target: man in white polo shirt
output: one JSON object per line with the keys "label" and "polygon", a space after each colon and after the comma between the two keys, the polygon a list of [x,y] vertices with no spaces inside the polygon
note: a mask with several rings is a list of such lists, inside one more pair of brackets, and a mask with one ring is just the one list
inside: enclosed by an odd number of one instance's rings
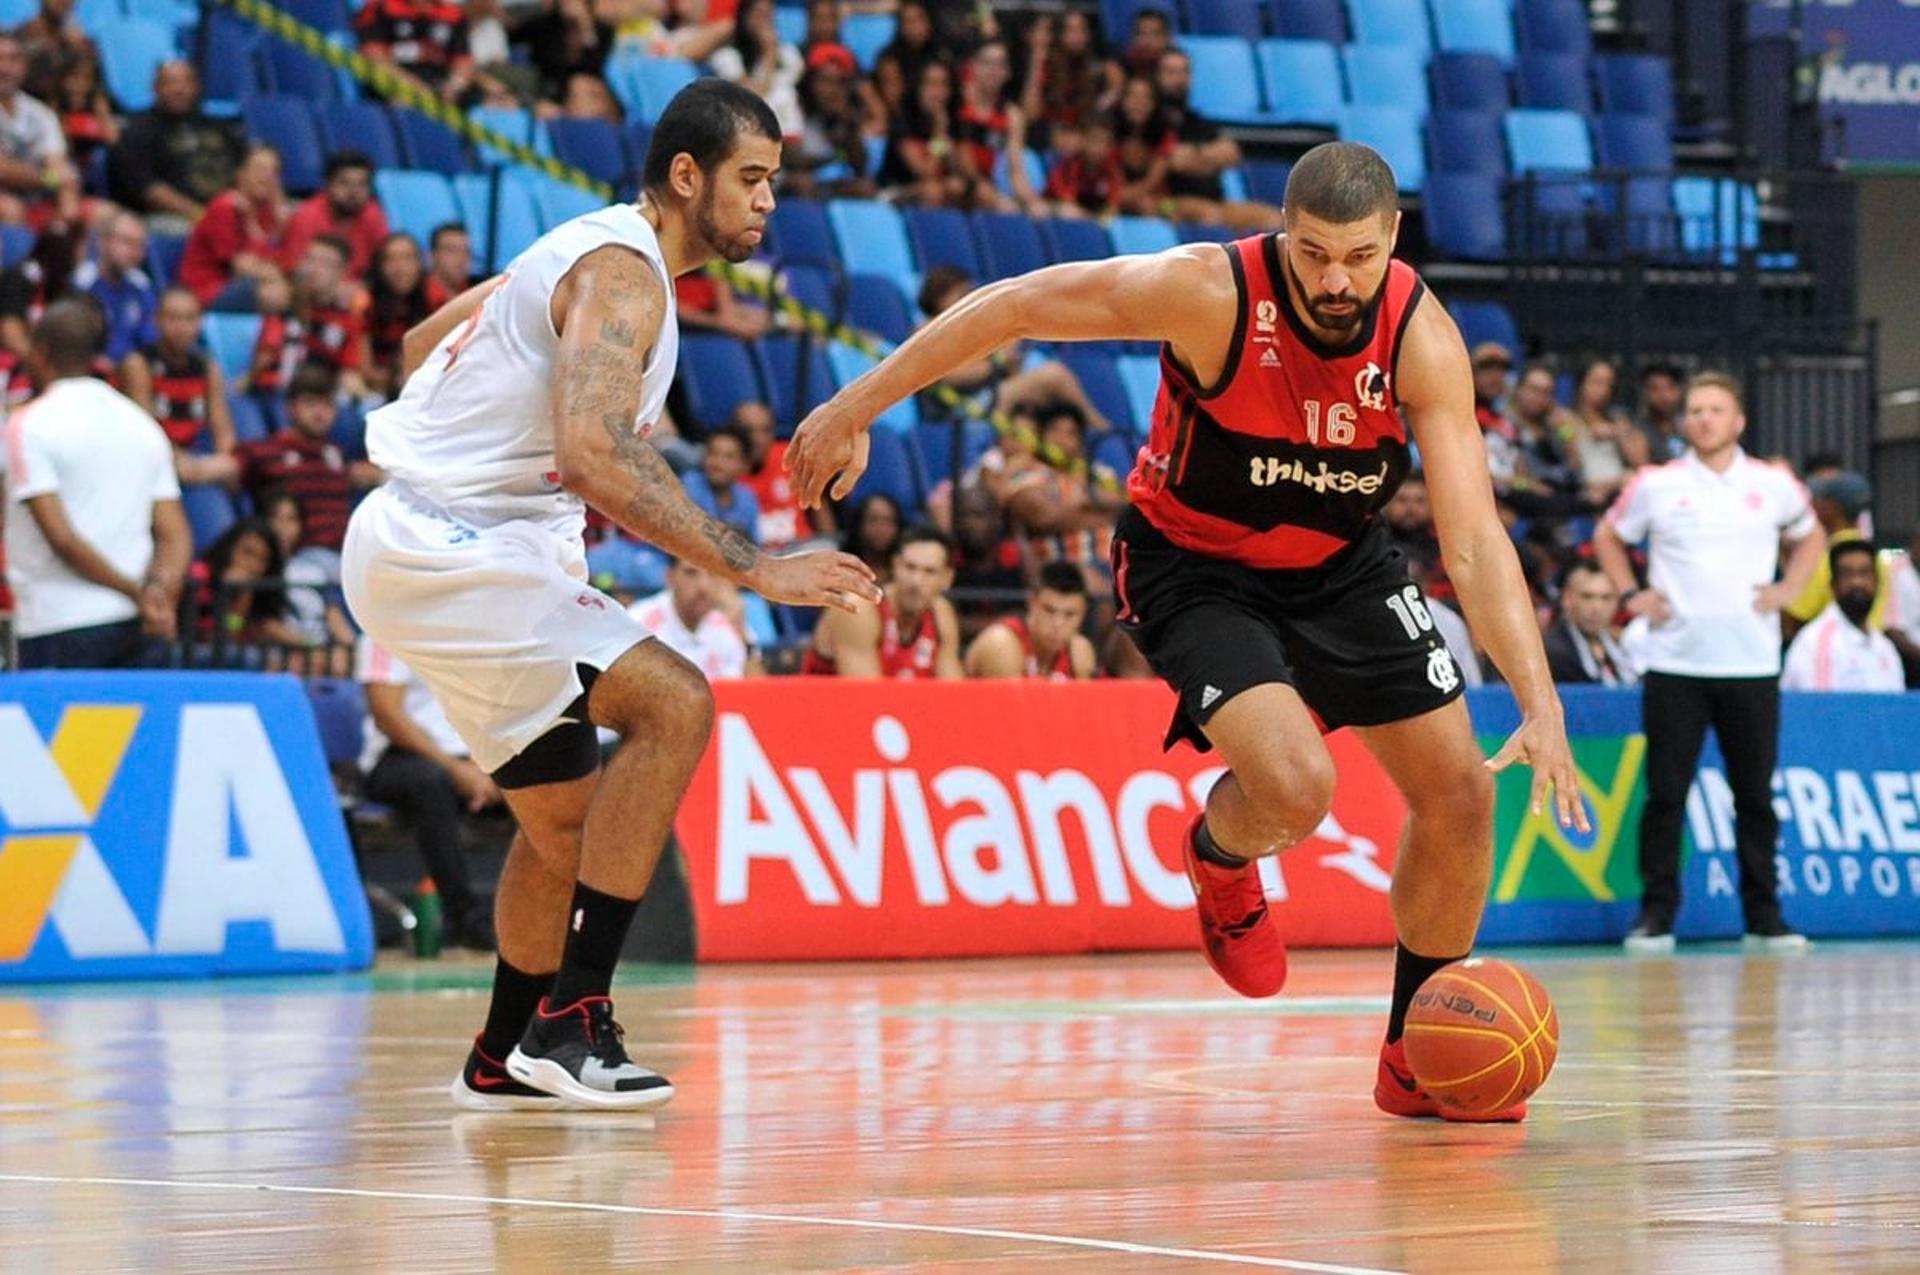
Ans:
{"label": "man in white polo shirt", "polygon": [[1902,658],[1891,640],[1870,621],[1878,590],[1877,556],[1870,542],[1856,539],[1835,542],[1828,551],[1833,599],[1822,612],[1799,630],[1788,650],[1780,686],[1787,690],[1886,692],[1901,693],[1906,689]]}
{"label": "man in white polo shirt", "polygon": [[22,668],[117,668],[147,663],[150,640],[175,637],[178,596],[191,555],[191,533],[179,501],[172,449],[151,416],[88,372],[105,334],[98,308],[91,300],[67,299],[50,304],[34,331],[29,359],[41,395],[14,413],[7,425],[7,495],[5,523],[9,579],[15,596],[19,659]]}
{"label": "man in white polo shirt", "polygon": [[628,612],[659,640],[695,665],[710,682],[756,675],[763,672],[746,636],[740,593],[729,583],[689,562],[675,558],[669,568],[666,590],[632,603]]}
{"label": "man in white polo shirt", "polygon": [[[1642,913],[1626,944],[1633,951],[1670,951],[1679,900],[1679,855],[1684,806],[1709,724],[1719,742],[1733,799],[1745,929],[1749,939],[1778,949],[1805,945],[1780,914],[1773,863],[1779,825],[1770,794],[1778,747],[1781,608],[1802,590],[1824,555],[1824,539],[1805,488],[1785,467],[1750,458],[1738,445],[1746,423],[1737,383],[1722,373],[1702,373],[1689,383],[1683,409],[1683,431],[1692,450],[1680,460],[1642,470],[1621,494],[1595,533],[1595,553],[1632,613],[1648,620],[1643,698],[1647,788],[1640,829]],[[1637,590],[1626,545],[1647,540],[1650,588]],[[1790,547],[1782,579],[1776,581],[1784,540]]]}

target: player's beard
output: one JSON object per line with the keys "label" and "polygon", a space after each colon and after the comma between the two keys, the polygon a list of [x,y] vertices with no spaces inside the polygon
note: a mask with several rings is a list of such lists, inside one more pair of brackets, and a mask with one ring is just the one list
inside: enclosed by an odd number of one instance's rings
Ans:
{"label": "player's beard", "polygon": [[1285,260],[1285,269],[1304,301],[1309,317],[1313,323],[1324,330],[1336,333],[1347,334],[1357,331],[1378,306],[1384,295],[1388,279],[1384,275],[1381,284],[1372,297],[1361,300],[1349,313],[1327,312],[1322,308],[1330,302],[1345,303],[1355,300],[1353,296],[1331,297],[1315,297],[1309,294],[1303,282],[1293,268],[1290,260]]}
{"label": "player's beard", "polygon": [[754,247],[741,242],[738,236],[728,239],[721,235],[714,214],[714,191],[710,184],[702,194],[694,209],[694,228],[712,252],[734,264],[745,262],[753,255]]}

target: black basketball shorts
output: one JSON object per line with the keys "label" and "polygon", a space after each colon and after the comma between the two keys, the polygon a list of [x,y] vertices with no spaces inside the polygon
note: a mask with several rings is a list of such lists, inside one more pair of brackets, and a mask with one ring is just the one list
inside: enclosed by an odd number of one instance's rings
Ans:
{"label": "black basketball shorts", "polygon": [[1180,696],[1164,746],[1185,738],[1203,753],[1212,747],[1203,730],[1214,713],[1249,687],[1277,682],[1294,687],[1326,732],[1345,726],[1379,725],[1418,716],[1452,702],[1463,691],[1460,671],[1432,622],[1420,589],[1409,579],[1404,556],[1378,521],[1364,535],[1318,567],[1296,570],[1262,570],[1177,547],[1131,508],[1121,518],[1112,547],[1119,621],[1158,675]]}

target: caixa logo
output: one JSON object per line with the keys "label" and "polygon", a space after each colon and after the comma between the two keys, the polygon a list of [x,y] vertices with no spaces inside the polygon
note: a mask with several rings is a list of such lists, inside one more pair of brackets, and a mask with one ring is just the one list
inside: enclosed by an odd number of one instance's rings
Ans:
{"label": "caixa logo", "polygon": [[[176,723],[157,719],[170,710],[139,704],[68,704],[44,739],[22,704],[5,702],[0,711],[0,961],[0,967],[27,961],[50,928],[74,962],[155,956],[214,956],[224,951],[233,922],[262,923],[278,950],[336,954],[347,948],[340,918],[320,873],[312,845],[256,706],[244,703],[180,704]],[[151,732],[140,749],[131,747],[142,730]],[[171,755],[162,745],[171,725]]]}

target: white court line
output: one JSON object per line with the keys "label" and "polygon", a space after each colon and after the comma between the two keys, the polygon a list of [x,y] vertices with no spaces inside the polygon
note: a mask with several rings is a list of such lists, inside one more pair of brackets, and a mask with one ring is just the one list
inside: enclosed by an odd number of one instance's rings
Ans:
{"label": "white court line", "polygon": [[414,1202],[504,1206],[641,1216],[692,1218],[915,1233],[1015,1241],[1193,1261],[1335,1275],[1397,1275],[1387,1270],[1036,1232],[760,1212],[640,1206],[526,1198],[279,1184],[0,1173],[0,1183],[70,1186],[138,1187],[184,1191],[258,1192]]}

